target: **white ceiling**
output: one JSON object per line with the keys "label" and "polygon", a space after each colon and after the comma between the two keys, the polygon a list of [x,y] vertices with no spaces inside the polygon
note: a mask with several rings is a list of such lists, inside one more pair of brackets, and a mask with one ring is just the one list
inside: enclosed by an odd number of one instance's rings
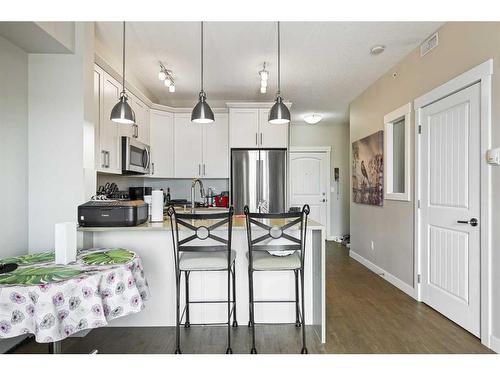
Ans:
{"label": "white ceiling", "polygon": [[[372,83],[418,45],[442,24],[435,22],[283,22],[281,26],[282,66],[282,92],[285,100],[293,102],[292,113],[293,120],[302,122],[302,116],[307,113],[319,113],[332,122],[345,122],[348,118],[348,104]],[[205,27],[205,88],[207,100],[212,107],[223,107],[226,101],[273,101],[275,96],[277,60],[276,52],[277,32],[276,24],[271,22],[206,22]],[[158,103],[178,107],[190,107],[195,104],[200,87],[200,24],[193,22],[129,22],[127,28],[127,71],[133,74],[150,92]],[[99,42],[114,59],[121,60],[121,22],[96,22],[96,37]],[[175,73],[176,93],[170,93],[158,79],[159,60]],[[267,94],[260,94],[260,82],[258,72],[266,61],[270,75]],[[378,56],[371,56],[368,51],[375,44],[382,44],[387,47],[385,52]]]}

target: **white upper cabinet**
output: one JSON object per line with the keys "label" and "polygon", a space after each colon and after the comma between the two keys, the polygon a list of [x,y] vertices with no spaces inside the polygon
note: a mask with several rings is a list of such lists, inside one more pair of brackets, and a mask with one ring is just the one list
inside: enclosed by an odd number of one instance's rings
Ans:
{"label": "white upper cabinet", "polygon": [[174,118],[172,113],[161,111],[151,110],[149,123],[150,131],[151,161],[151,177],[157,177],[170,178],[174,177]]}
{"label": "white upper cabinet", "polygon": [[246,108],[230,108],[229,113],[230,139],[230,148],[259,148],[259,113],[258,109]]}
{"label": "white upper cabinet", "polygon": [[174,161],[176,178],[192,178],[196,177],[205,178],[228,178],[229,172],[228,124],[228,118],[227,114],[215,114],[215,123],[203,124],[191,123],[191,113],[179,113],[174,115],[174,134],[175,156]]}
{"label": "white upper cabinet", "polygon": [[126,126],[126,134],[121,134],[134,138],[143,143],[149,144],[150,140],[149,108],[139,99],[134,95],[128,92],[129,99],[129,103],[134,111],[136,120],[135,124],[131,126]]}
{"label": "white upper cabinet", "polygon": [[176,113],[174,116],[174,142],[175,158],[174,162],[175,168],[175,178],[185,178],[202,177],[203,124],[191,123],[191,114],[187,113]]}
{"label": "white upper cabinet", "polygon": [[230,145],[231,148],[288,148],[288,125],[268,124],[268,118],[269,108],[230,108],[229,113]]}
{"label": "white upper cabinet", "polygon": [[270,124],[268,121],[269,109],[265,108],[261,108],[259,111],[259,147],[264,148],[288,148],[288,131],[289,125],[277,124]]}
{"label": "white upper cabinet", "polygon": [[203,124],[203,158],[202,173],[204,178],[229,178],[229,141],[228,114],[215,114],[215,123]]}
{"label": "white upper cabinet", "polygon": [[[97,166],[97,170],[109,173],[121,173],[121,158],[120,131],[119,127],[120,125],[110,120],[111,111],[115,104],[118,102],[121,90],[121,85],[107,73],[97,68],[94,73],[99,74],[100,88],[94,92],[95,96],[99,90],[100,111],[99,132],[99,154],[96,160]],[[96,74],[93,78],[97,79]]]}

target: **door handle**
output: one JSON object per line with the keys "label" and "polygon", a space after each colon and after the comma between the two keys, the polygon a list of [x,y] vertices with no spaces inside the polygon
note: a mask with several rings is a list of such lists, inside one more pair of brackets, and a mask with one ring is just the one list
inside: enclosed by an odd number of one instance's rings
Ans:
{"label": "door handle", "polygon": [[326,199],[322,199],[321,202],[326,202]]}
{"label": "door handle", "polygon": [[468,221],[464,220],[458,220],[457,223],[465,224],[469,224],[474,227],[478,225],[478,219],[476,218],[472,218]]}

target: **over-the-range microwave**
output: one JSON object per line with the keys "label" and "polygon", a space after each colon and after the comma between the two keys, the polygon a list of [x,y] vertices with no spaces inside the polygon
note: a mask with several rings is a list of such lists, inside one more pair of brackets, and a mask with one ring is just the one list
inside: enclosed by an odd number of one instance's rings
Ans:
{"label": "over-the-range microwave", "polygon": [[122,152],[122,174],[149,174],[151,161],[150,152],[150,146],[147,145],[130,137],[123,136],[121,140]]}

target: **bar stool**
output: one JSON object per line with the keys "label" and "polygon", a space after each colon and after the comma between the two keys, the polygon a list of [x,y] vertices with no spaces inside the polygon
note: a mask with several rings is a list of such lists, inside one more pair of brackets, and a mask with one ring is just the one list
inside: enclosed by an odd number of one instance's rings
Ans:
{"label": "bar stool", "polygon": [[[228,334],[226,354],[232,354],[231,341],[231,316],[233,320],[232,326],[237,328],[236,311],[235,264],[236,252],[231,247],[233,212],[233,207],[229,208],[228,212],[211,214],[181,214],[176,212],[173,206],[168,206],[167,213],[171,220],[171,224],[173,244],[176,281],[176,345],[175,354],[181,354],[180,343],[180,326],[185,315],[184,327],[188,328],[192,325],[218,325],[227,324]],[[227,271],[227,300],[217,301],[189,301],[189,279],[191,272],[210,272],[213,271]],[[227,303],[227,322],[206,324],[200,323],[194,324],[190,322],[189,306],[194,303]],[[180,299],[181,277],[184,273],[185,285],[185,305],[181,315],[180,308]],[[214,234],[212,230],[227,224],[227,239]],[[210,245],[193,245],[191,241],[211,239],[220,244]],[[190,235],[179,237],[179,227],[183,227],[182,232],[187,231]],[[231,298],[231,283],[232,285],[232,301]]]}
{"label": "bar stool", "polygon": [[[304,309],[304,273],[305,243],[307,227],[307,218],[310,212],[309,205],[305,204],[301,211],[284,213],[251,213],[246,205],[244,211],[246,218],[247,237],[249,250],[247,254],[248,259],[249,295],[249,309],[250,317],[249,326],[252,330],[252,345],[251,354],[257,354],[255,343],[255,320],[254,307],[255,303],[295,303],[296,319],[295,323],[296,327],[302,327],[302,354],[307,354]],[[254,273],[261,271],[293,271],[295,278],[295,300],[269,300],[263,301],[255,300],[253,286]],[[298,225],[299,237],[295,237],[284,232]],[[251,234],[258,229],[268,232],[255,238]],[[287,244],[272,244],[273,240],[279,240]],[[299,278],[301,295],[299,299]],[[273,255],[269,252],[278,253],[277,255]]]}

